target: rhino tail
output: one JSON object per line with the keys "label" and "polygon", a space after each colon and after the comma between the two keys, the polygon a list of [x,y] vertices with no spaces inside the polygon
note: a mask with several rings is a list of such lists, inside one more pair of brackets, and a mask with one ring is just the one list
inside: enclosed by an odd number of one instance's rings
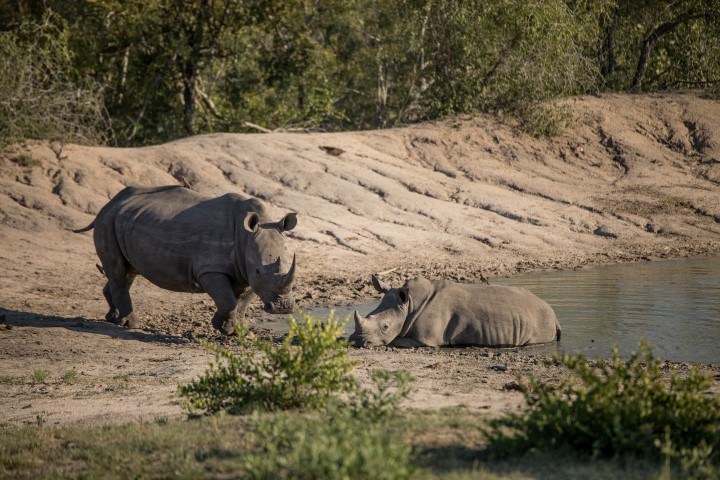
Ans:
{"label": "rhino tail", "polygon": [[561,336],[562,332],[559,322],[556,321],[556,340],[559,341],[561,340]]}
{"label": "rhino tail", "polygon": [[92,223],[87,226],[83,228],[79,229],[71,229],[72,232],[77,233],[81,233],[86,232],[94,228],[94,224],[95,222],[94,219]]}

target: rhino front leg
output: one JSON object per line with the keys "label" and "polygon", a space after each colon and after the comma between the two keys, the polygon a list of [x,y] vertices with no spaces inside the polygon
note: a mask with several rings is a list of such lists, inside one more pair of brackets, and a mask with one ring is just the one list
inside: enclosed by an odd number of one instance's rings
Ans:
{"label": "rhino front leg", "polygon": [[252,299],[254,295],[252,290],[249,286],[242,288],[235,288],[234,292],[237,302],[236,313],[237,311],[237,316],[240,320],[244,320],[246,309]]}
{"label": "rhino front leg", "polygon": [[225,274],[211,273],[200,276],[199,281],[204,290],[214,300],[216,307],[216,312],[212,320],[213,327],[222,333],[228,335],[234,333],[235,320],[237,316],[236,310],[238,303],[229,278]]}

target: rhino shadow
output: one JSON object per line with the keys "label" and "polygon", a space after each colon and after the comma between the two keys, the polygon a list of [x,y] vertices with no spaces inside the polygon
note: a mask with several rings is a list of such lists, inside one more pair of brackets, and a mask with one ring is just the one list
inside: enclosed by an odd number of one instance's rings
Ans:
{"label": "rhino shadow", "polygon": [[2,324],[14,327],[21,327],[44,328],[61,327],[76,332],[81,332],[107,336],[114,339],[133,340],[147,342],[174,344],[187,343],[191,340],[178,336],[152,333],[139,330],[132,330],[107,322],[85,318],[81,316],[67,317],[12,310],[0,307],[0,329]]}

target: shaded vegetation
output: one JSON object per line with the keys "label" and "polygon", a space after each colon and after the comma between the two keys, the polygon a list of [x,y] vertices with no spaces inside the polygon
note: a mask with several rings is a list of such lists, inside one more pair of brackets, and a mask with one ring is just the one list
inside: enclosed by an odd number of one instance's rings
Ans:
{"label": "shaded vegetation", "polygon": [[[301,0],[192,0],[78,0],[13,0],[0,3],[0,59],[19,68],[0,71],[0,138],[6,141],[23,137],[50,138],[55,136],[84,141],[108,141],[120,145],[151,144],[192,134],[219,131],[248,131],[254,123],[268,128],[341,130],[387,127],[460,113],[491,112],[516,117],[523,128],[535,134],[556,134],[569,119],[552,101],[569,95],[607,91],[643,91],[684,88],[720,89],[720,0],[672,0],[630,2],[617,0],[504,0],[449,2],[438,0],[331,0],[320,2]],[[48,109],[54,113],[49,122],[41,117]]]}
{"label": "shaded vegetation", "polygon": [[[0,477],[7,478],[193,478],[243,478],[256,471],[259,478],[269,469],[257,463],[297,465],[299,459],[305,463],[303,472],[315,472],[342,449],[359,447],[363,452],[350,454],[350,458],[361,458],[383,443],[377,437],[366,449],[360,444],[350,444],[346,437],[339,448],[328,442],[328,436],[342,430],[346,436],[362,426],[351,419],[344,425],[330,425],[325,414],[267,413],[241,416],[215,415],[189,420],[164,420],[115,426],[33,426],[5,428],[0,438]],[[383,424],[397,444],[391,447],[391,455],[407,451],[413,478],[474,479],[540,478],[547,479],[598,479],[615,478],[658,479],[664,467],[631,458],[623,461],[600,459],[590,462],[565,452],[540,452],[514,457],[510,460],[489,459],[482,455],[483,441],[481,431],[487,421],[475,412],[459,409],[438,411],[418,411],[394,417]],[[299,474],[289,474],[289,469],[281,468],[268,478],[304,478]],[[279,442],[266,436],[274,432],[286,440],[304,436],[300,444]],[[370,426],[371,434],[357,433],[366,442],[366,435],[379,435],[377,426]],[[269,449],[278,453],[276,458],[258,458]],[[386,461],[383,455],[370,459],[374,465]],[[350,474],[349,479],[362,478],[362,468],[357,476]],[[342,462],[329,468],[344,468]],[[318,451],[326,446],[331,452]],[[305,449],[314,445],[315,451]]]}
{"label": "shaded vegetation", "polygon": [[492,422],[491,452],[502,455],[538,449],[563,449],[594,457],[638,456],[660,461],[673,462],[692,474],[705,478],[720,475],[720,398],[709,393],[712,381],[694,369],[685,379],[672,375],[669,385],[663,381],[659,365],[648,345],[643,342],[628,361],[621,360],[615,349],[612,361],[599,360],[593,364],[584,357],[565,354],[556,360],[568,368],[572,374],[559,387],[547,385],[533,378],[525,395],[529,407],[523,414],[512,414]]}

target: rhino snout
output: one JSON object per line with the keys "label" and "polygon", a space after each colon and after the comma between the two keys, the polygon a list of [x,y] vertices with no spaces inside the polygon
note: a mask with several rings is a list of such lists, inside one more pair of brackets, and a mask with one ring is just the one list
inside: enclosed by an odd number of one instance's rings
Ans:
{"label": "rhino snout", "polygon": [[279,298],[274,301],[270,302],[264,302],[264,311],[268,313],[275,314],[288,314],[293,312],[295,306],[295,302],[294,298]]}
{"label": "rhino snout", "polygon": [[361,327],[362,318],[356,310],[354,313],[355,327],[355,331],[349,336],[348,341],[356,347],[361,347],[359,348],[370,346],[369,342],[363,337],[362,332],[362,325]]}

